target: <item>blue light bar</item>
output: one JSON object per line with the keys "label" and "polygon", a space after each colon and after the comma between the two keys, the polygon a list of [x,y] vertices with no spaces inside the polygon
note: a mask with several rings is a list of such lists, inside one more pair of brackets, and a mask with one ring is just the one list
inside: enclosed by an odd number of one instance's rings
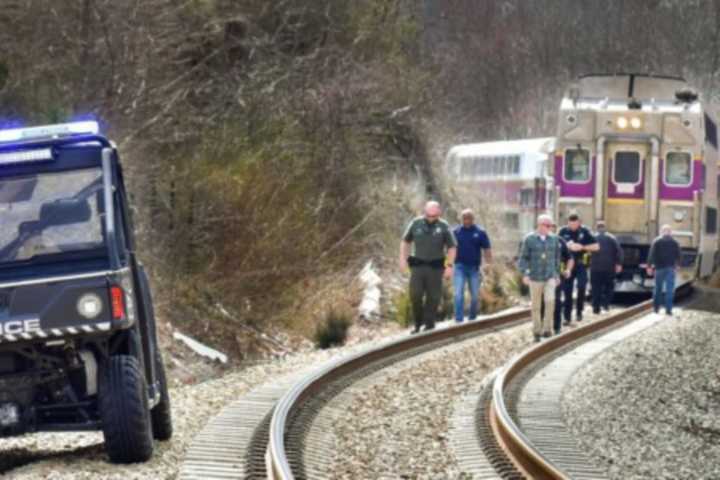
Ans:
{"label": "blue light bar", "polygon": [[97,135],[99,131],[98,123],[94,121],[83,121],[79,122],[24,128],[19,128],[0,131],[0,143],[8,143],[39,139],[50,139],[78,135]]}
{"label": "blue light bar", "polygon": [[48,148],[41,149],[0,153],[0,165],[6,165],[53,160],[53,154],[52,149]]}

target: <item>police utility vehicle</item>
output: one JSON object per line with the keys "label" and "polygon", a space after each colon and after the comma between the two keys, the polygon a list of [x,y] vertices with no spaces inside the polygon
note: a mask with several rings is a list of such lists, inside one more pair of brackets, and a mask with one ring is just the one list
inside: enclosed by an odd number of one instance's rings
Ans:
{"label": "police utility vehicle", "polygon": [[147,275],[136,257],[132,220],[116,146],[101,135],[95,121],[0,131],[0,437],[32,432],[103,430],[106,450],[112,462],[125,463],[145,461],[153,454],[153,439],[166,440],[172,436],[170,405],[163,362],[158,347],[151,295]]}

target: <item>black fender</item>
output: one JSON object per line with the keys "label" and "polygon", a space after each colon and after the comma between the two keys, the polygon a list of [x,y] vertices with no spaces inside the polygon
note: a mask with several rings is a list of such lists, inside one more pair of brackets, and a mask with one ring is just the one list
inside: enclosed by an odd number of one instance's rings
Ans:
{"label": "black fender", "polygon": [[137,325],[141,340],[142,353],[144,358],[150,360],[143,363],[148,385],[154,393],[157,380],[156,366],[154,361],[158,347],[155,315],[153,301],[148,277],[144,267],[138,262],[134,262],[136,268],[133,268],[134,274],[135,293],[134,297],[136,301],[138,317],[138,321]]}

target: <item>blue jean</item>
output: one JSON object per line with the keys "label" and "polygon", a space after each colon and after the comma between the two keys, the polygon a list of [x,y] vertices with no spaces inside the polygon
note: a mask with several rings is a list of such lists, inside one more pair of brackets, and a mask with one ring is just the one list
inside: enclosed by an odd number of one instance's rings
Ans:
{"label": "blue jean", "polygon": [[479,300],[479,289],[481,281],[480,277],[479,268],[474,266],[470,266],[458,263],[454,267],[454,274],[453,281],[454,289],[455,317],[457,322],[462,322],[464,318],[464,294],[466,282],[470,291],[471,299],[469,317],[470,320],[474,320],[477,316]]}
{"label": "blue jean", "polygon": [[662,304],[663,292],[663,285],[664,287],[664,293],[665,307],[667,314],[672,311],[676,275],[674,268],[670,267],[666,268],[657,269],[655,273],[655,281],[653,298],[654,308],[657,312]]}

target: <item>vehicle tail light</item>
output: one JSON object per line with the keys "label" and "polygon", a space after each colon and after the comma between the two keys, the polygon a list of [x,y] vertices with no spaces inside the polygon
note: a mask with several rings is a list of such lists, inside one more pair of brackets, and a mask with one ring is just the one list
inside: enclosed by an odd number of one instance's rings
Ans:
{"label": "vehicle tail light", "polygon": [[112,286],[110,289],[111,296],[112,314],[112,318],[116,320],[124,319],[126,315],[124,297],[124,293],[121,287],[117,286]]}

